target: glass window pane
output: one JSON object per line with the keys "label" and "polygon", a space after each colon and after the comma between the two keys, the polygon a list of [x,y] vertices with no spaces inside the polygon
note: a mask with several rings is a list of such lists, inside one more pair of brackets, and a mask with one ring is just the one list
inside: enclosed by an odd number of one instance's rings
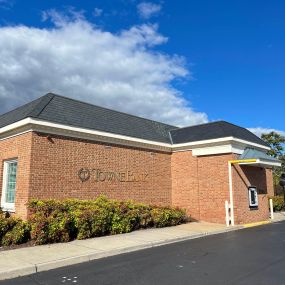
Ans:
{"label": "glass window pane", "polygon": [[5,203],[14,203],[15,201],[16,180],[17,168],[17,162],[8,162],[7,165],[7,175],[6,180],[7,178],[6,191]]}

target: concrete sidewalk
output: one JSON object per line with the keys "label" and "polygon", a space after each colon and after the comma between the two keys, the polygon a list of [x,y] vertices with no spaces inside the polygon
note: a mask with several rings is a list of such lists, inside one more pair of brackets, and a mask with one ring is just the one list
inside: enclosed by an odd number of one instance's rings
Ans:
{"label": "concrete sidewalk", "polygon": [[32,274],[38,272],[83,262],[119,254],[153,247],[171,243],[229,231],[236,230],[242,228],[237,226],[228,228],[224,225],[201,222],[194,222],[177,226],[159,229],[151,229],[135,231],[131,233],[95,238],[84,240],[77,240],[67,243],[55,244],[23,248],[5,251],[0,252],[0,280],[7,279]]}
{"label": "concrete sidewalk", "polygon": [[284,221],[285,219],[285,212],[283,211],[281,212],[274,212],[274,220],[271,222],[275,222]]}

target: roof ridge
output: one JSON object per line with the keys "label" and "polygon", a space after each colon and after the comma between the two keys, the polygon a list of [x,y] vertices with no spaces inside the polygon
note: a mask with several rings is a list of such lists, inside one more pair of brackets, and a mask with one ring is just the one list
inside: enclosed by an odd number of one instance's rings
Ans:
{"label": "roof ridge", "polygon": [[[28,115],[28,117],[38,117],[49,104],[51,101],[55,96],[55,94],[51,93],[47,93],[46,95],[42,96],[40,101],[39,102]],[[41,110],[36,110],[39,109]]]}
{"label": "roof ridge", "polygon": [[126,115],[141,119],[149,121],[156,123],[162,124],[166,126],[173,127],[174,129],[179,128],[179,127],[172,125],[171,125],[161,122],[150,119],[135,115],[120,111],[112,109],[105,107],[99,106],[91,103],[76,99],[65,96],[60,95],[53,93],[49,93],[47,94],[52,94],[55,98],[55,96],[67,99],[67,100],[71,100],[77,102],[78,102],[91,106],[95,106],[106,110],[115,112]]}

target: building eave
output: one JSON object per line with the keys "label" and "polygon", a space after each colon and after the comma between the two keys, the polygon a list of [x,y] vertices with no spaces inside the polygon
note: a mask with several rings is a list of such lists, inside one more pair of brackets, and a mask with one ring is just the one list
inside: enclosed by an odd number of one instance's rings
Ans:
{"label": "building eave", "polygon": [[[234,152],[235,149],[241,150],[248,146],[263,150],[268,150],[271,148],[258,144],[233,137],[228,137],[198,141],[180,144],[172,144],[148,140],[110,133],[106,132],[82,128],[40,120],[29,117],[4,127],[0,128],[0,140],[6,139],[24,132],[31,131],[72,137],[109,143],[156,150],[172,152],[203,149],[219,147],[212,150],[212,152],[219,151],[216,153],[221,153],[221,146],[232,146],[223,149],[228,152]],[[208,151],[208,155],[212,153]],[[203,152],[200,152],[202,156]]]}

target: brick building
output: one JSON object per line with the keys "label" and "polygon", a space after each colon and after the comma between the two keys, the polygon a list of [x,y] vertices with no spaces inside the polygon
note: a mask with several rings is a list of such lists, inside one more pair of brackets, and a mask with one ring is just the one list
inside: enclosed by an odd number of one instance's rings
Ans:
{"label": "brick building", "polygon": [[1,208],[24,218],[28,215],[26,204],[29,199],[34,198],[44,199],[49,198],[63,199],[68,198],[93,199],[102,194],[115,199],[126,199],[153,204],[178,206],[186,209],[193,219],[221,223],[225,223],[226,212],[225,201],[229,203],[229,218],[232,224],[238,224],[268,219],[268,196],[273,195],[272,166],[279,166],[280,162],[265,154],[269,147],[265,142],[244,128],[222,121],[182,128],[169,125],[111,110],[49,93],[41,98],[0,116],[0,162]]}

